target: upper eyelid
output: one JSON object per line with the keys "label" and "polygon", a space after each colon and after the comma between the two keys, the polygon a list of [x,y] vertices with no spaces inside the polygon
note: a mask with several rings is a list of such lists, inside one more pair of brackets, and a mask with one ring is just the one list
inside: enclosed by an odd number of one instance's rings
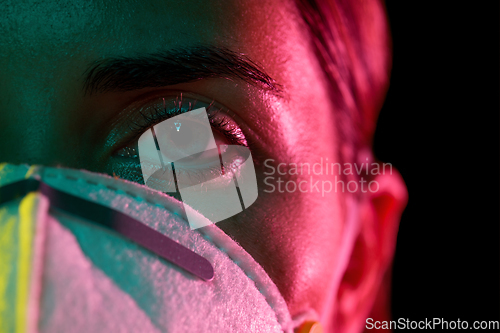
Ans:
{"label": "upper eyelid", "polygon": [[[166,105],[164,110],[162,110],[163,106],[159,106],[156,104],[146,109],[153,109],[154,113],[147,114],[140,111],[138,112],[146,122],[146,124],[142,124],[135,123],[137,126],[136,131],[144,131],[154,126],[162,121],[169,119],[176,116],[187,112],[193,110],[194,103],[185,110],[182,109],[185,104],[180,106],[177,110],[171,110],[174,108]],[[206,106],[208,108],[213,102]],[[177,108],[177,106],[174,107]]]}
{"label": "upper eyelid", "polygon": [[[234,139],[231,144],[243,145],[248,147],[247,138],[239,125],[234,118],[233,112],[227,108],[221,105],[213,99],[203,98],[206,100],[202,100],[193,94],[182,92],[157,94],[145,101],[137,101],[133,104],[137,110],[135,113],[139,113],[141,122],[131,119],[128,126],[133,133],[131,138],[129,138],[129,142],[133,142],[139,139],[143,132],[154,126],[162,121],[196,108],[206,107],[211,127],[217,122],[216,117],[223,114],[224,120],[230,121],[237,125],[238,135],[225,131],[222,127],[223,120],[219,120],[219,127],[215,129],[223,132],[222,135],[231,136],[227,139]],[[171,110],[177,107],[170,104],[177,99],[181,105],[178,110]],[[167,100],[165,104],[167,110],[161,110],[163,106],[159,99]],[[191,107],[188,106],[191,101]],[[126,147],[122,146],[120,149]]]}
{"label": "upper eyelid", "polygon": [[[170,118],[176,115],[186,112],[181,109],[174,112],[172,105],[168,104],[165,105],[166,110],[162,111],[165,113],[160,112],[162,108],[158,107],[159,103],[153,104],[149,107],[145,107],[149,103],[160,98],[169,98],[172,103],[174,96],[161,97],[161,95],[147,101],[142,104],[141,110],[136,111],[141,115],[142,120],[144,120],[147,124],[141,124],[136,121],[132,120],[130,125],[132,130],[139,131],[141,130],[144,131],[158,123],[162,121]],[[142,111],[144,109],[149,110],[153,109],[155,113],[146,113]]]}

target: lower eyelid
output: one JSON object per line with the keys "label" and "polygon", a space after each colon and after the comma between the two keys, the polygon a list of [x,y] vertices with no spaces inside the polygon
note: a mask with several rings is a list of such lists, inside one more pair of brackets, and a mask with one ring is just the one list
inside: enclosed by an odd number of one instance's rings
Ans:
{"label": "lower eyelid", "polygon": [[139,158],[138,152],[136,147],[128,147],[128,146],[119,150],[116,154],[116,156],[124,157],[129,158]]}
{"label": "lower eyelid", "polygon": [[[222,167],[219,159],[209,165],[204,165],[196,168],[174,163],[175,171],[175,177],[177,180],[178,186],[185,187],[196,185],[201,183],[210,182],[207,186],[214,189],[226,187],[239,170],[237,162],[240,156],[233,156],[229,159],[235,161],[233,167],[225,168]],[[142,172],[141,164],[138,158],[133,158],[119,157],[122,161],[115,161],[115,166],[110,173],[115,174],[120,177],[144,185],[144,180]],[[165,166],[169,170],[166,175],[173,175],[170,163]],[[162,180],[148,179],[148,182],[160,182]],[[170,193],[170,191],[161,191],[163,192]],[[216,182],[211,181],[217,178]],[[175,188],[175,185],[168,187]]]}

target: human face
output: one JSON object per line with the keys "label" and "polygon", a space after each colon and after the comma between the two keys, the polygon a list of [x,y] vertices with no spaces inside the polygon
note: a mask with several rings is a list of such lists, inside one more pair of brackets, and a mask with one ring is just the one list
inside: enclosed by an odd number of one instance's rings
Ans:
{"label": "human face", "polygon": [[[42,2],[30,1],[4,3],[0,16],[0,108],[0,154],[2,162],[55,165],[111,174],[124,178],[133,178],[116,153],[135,139],[128,127],[140,117],[130,105],[140,105],[156,97],[170,99],[179,92],[208,103],[212,100],[230,110],[232,116],[245,135],[255,163],[259,192],[258,200],[244,212],[217,224],[223,230],[232,237],[262,265],[281,291],[293,315],[310,308],[321,312],[327,298],[326,293],[339,265],[341,237],[344,226],[343,195],[333,191],[325,195],[308,187],[305,192],[270,191],[264,180],[270,169],[265,166],[265,161],[276,167],[280,163],[316,163],[327,159],[331,162],[337,161],[339,143],[335,131],[335,112],[329,99],[325,79],[310,46],[307,34],[292,3],[288,1],[231,0],[149,1],[94,1],[55,0]],[[85,74],[95,61],[120,57],[135,58],[174,50],[195,48],[199,46],[215,46],[245,55],[263,69],[278,85],[280,92],[227,75],[158,86],[147,86],[136,89],[84,92]],[[310,182],[310,174],[292,175],[280,175],[285,182],[289,180]],[[332,180],[332,175],[314,175],[314,181]]]}

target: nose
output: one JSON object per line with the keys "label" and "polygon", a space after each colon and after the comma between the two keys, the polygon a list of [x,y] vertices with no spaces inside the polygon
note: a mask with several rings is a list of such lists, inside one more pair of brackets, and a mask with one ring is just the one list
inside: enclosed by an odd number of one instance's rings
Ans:
{"label": "nose", "polygon": [[17,66],[17,69],[10,66],[7,71],[2,71],[0,89],[0,162],[52,165],[77,166],[81,163],[81,156],[85,148],[82,144],[82,138],[85,134],[85,128],[81,112],[78,108],[77,95],[73,93],[70,85],[64,84],[64,80],[48,73],[37,72],[34,68]]}

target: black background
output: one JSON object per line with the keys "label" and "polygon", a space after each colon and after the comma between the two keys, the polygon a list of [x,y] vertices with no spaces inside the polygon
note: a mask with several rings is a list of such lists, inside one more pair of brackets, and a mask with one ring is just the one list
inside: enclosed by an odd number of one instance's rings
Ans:
{"label": "black background", "polygon": [[409,203],[401,221],[393,270],[392,309],[393,319],[404,318],[419,320],[436,317],[448,320],[492,320],[499,320],[500,313],[499,238],[500,234],[499,159],[499,72],[499,4],[491,1],[489,6],[478,7],[474,2],[437,7],[429,3],[409,3],[405,1],[387,1],[387,7],[393,38],[394,55],[390,89],[381,113],[374,143],[375,154],[380,160],[392,163],[402,174],[409,190]]}

